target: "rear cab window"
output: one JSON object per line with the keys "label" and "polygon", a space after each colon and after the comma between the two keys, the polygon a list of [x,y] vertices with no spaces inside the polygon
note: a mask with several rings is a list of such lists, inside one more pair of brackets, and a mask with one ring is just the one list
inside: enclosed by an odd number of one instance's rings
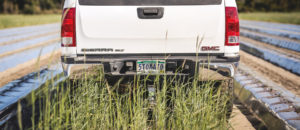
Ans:
{"label": "rear cab window", "polygon": [[220,5],[222,2],[222,0],[79,0],[79,4],[82,5],[88,5],[92,6],[103,5],[116,5],[114,6],[123,5],[129,5],[127,6],[134,5],[142,6],[145,5]]}

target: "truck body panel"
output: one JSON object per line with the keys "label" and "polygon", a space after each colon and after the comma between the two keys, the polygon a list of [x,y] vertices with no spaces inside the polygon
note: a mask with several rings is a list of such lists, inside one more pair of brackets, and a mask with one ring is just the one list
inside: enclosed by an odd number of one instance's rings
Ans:
{"label": "truck body panel", "polygon": [[[132,53],[207,53],[224,53],[224,46],[225,30],[224,26],[225,20],[224,5],[212,5],[208,6],[200,5],[198,6],[154,6],[164,8],[164,14],[162,19],[140,19],[137,14],[137,8],[143,8],[144,6],[83,6],[77,7],[77,54],[92,54],[123,53],[127,54]],[[203,40],[200,46],[218,46],[219,50],[207,51],[197,50],[197,38],[203,39]],[[103,51],[84,51],[90,48],[99,48],[105,50]],[[106,49],[111,49],[114,51],[105,51]],[[116,49],[123,50],[119,52],[115,51]],[[209,13],[203,13],[205,12],[211,12]]]}
{"label": "truck body panel", "polygon": [[201,64],[209,67],[208,63],[213,63],[213,68],[227,71],[230,77],[234,76],[235,69],[239,60],[239,25],[235,0],[187,0],[183,1],[171,0],[146,0],[142,1],[134,0],[66,0],[64,6],[64,11],[62,19],[62,61],[66,71],[70,71],[71,66],[90,64],[102,64],[107,72],[119,75],[123,75],[136,73],[139,63],[155,63],[150,60],[157,60],[167,67],[165,71],[173,72],[181,64],[189,63],[189,65],[183,67],[190,70],[182,72],[192,73],[195,69],[190,66],[194,66],[200,58]]}

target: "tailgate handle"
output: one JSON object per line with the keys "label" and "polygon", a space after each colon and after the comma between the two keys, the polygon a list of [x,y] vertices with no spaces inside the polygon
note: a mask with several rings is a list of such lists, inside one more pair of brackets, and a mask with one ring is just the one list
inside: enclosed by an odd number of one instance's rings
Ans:
{"label": "tailgate handle", "polygon": [[141,19],[159,19],[163,17],[164,12],[164,8],[158,7],[148,7],[144,8],[139,8],[137,9],[138,17]]}
{"label": "tailgate handle", "polygon": [[159,13],[158,9],[144,9],[143,11],[144,15],[158,15],[158,11]]}

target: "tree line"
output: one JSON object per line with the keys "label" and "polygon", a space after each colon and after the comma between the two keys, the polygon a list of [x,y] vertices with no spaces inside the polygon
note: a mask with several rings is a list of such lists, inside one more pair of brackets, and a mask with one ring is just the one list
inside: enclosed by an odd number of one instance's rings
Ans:
{"label": "tree line", "polygon": [[236,0],[238,4],[239,10],[241,12],[285,12],[300,11],[300,0]]}
{"label": "tree line", "polygon": [[[48,12],[57,13],[61,11],[62,4],[64,0],[0,0],[0,13],[6,13],[10,14],[12,13],[19,14],[17,13],[26,14],[35,14]],[[272,12],[276,11],[279,12],[283,12],[300,11],[300,0],[236,0],[238,4],[239,10],[241,12]]]}
{"label": "tree line", "polygon": [[49,13],[59,13],[62,6],[62,2],[65,0],[0,0],[0,13],[11,14],[36,14],[48,12]]}

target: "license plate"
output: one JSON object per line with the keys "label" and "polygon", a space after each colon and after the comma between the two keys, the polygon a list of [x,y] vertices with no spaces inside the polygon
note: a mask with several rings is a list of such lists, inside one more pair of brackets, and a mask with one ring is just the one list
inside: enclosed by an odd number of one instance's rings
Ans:
{"label": "license plate", "polygon": [[145,61],[139,60],[141,61],[137,61],[137,73],[140,74],[158,74],[165,73],[166,63],[164,60],[149,60]]}

